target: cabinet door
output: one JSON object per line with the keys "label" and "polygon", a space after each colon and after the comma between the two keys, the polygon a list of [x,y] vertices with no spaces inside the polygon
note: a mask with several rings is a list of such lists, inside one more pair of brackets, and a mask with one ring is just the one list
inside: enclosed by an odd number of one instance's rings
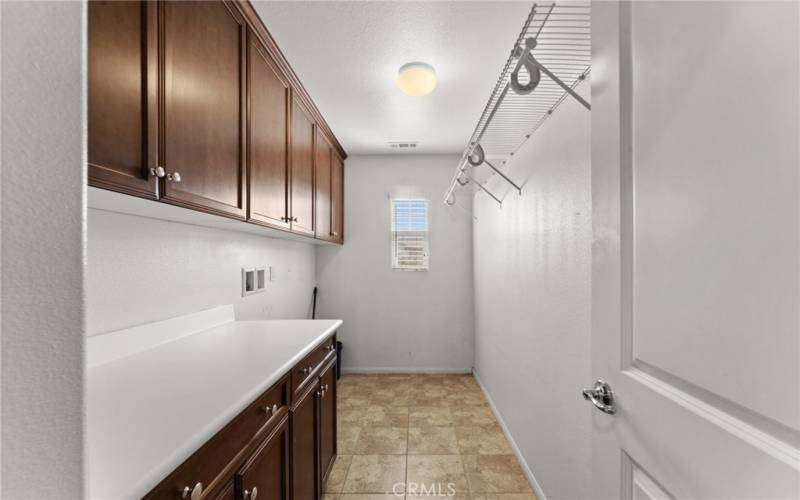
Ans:
{"label": "cabinet door", "polygon": [[248,100],[248,219],[255,222],[289,229],[288,208],[288,124],[289,86],[258,39],[251,32],[248,37]]}
{"label": "cabinet door", "polygon": [[326,367],[320,377],[321,396],[320,401],[320,422],[319,426],[320,438],[319,450],[320,456],[321,472],[323,480],[327,478],[336,456],[336,382],[335,371],[336,361]]}
{"label": "cabinet door", "polygon": [[272,500],[289,500],[289,450],[288,419],[285,420],[268,436],[236,475],[235,479],[237,499],[250,500],[257,498]]}
{"label": "cabinet door", "polygon": [[315,199],[314,203],[315,213],[315,234],[318,239],[331,240],[331,176],[331,147],[323,134],[317,129],[315,145]]}
{"label": "cabinet door", "polygon": [[318,407],[320,395],[317,383],[310,390],[297,404],[291,414],[292,454],[292,472],[293,500],[317,500],[319,489],[318,454],[317,438],[318,430]]}
{"label": "cabinet door", "polygon": [[233,7],[222,1],[167,1],[162,3],[163,71],[163,78],[162,165],[168,174],[161,181],[164,201],[208,212],[245,219],[245,183],[243,98],[245,85],[244,70],[245,24]]}
{"label": "cabinet door", "polygon": [[293,98],[292,112],[291,143],[291,205],[292,231],[313,235],[314,231],[313,210],[314,186],[313,181],[314,140],[314,123],[304,106]]}
{"label": "cabinet door", "polygon": [[94,1],[88,3],[88,177],[90,185],[150,198],[156,198],[155,177],[148,175],[150,167],[156,167],[157,139],[156,113],[157,105],[156,83],[157,55],[156,7],[154,3],[134,1]]}
{"label": "cabinet door", "polygon": [[332,154],[331,181],[331,232],[332,240],[342,244],[344,240],[344,167],[343,161],[334,150]]}

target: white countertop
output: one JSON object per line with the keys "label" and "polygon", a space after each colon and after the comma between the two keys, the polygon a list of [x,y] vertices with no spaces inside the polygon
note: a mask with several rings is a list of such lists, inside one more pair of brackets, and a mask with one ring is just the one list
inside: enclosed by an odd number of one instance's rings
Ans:
{"label": "white countertop", "polygon": [[341,320],[267,320],[263,321],[233,321],[101,364],[87,367],[88,449],[89,497],[95,499],[141,498],[218,431],[340,326]]}

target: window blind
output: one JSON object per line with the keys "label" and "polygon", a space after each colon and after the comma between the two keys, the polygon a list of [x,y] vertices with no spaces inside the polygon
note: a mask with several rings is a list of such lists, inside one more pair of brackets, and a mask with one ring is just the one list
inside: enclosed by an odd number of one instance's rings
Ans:
{"label": "window blind", "polygon": [[392,199],[391,204],[392,252],[392,268],[410,270],[429,270],[428,226],[428,202],[424,199]]}

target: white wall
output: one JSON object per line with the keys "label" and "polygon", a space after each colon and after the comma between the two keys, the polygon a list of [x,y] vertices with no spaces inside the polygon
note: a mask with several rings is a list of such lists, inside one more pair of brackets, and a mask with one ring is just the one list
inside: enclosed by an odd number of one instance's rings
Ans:
{"label": "white wall", "polygon": [[2,297],[1,386],[2,425],[0,431],[2,462],[1,498],[84,498],[83,406],[83,273],[84,261],[83,210],[85,195],[85,66],[84,62],[85,4],[81,2],[1,2],[2,38],[2,171],[0,179],[2,224]]}
{"label": "white wall", "polygon": [[[237,319],[287,319],[309,317],[312,290],[315,283],[313,244],[288,241],[244,233],[90,209],[88,214],[87,329],[89,336],[149,322],[165,319],[223,304],[233,304]],[[262,265],[273,266],[274,282],[268,282],[266,292],[241,297],[241,268]]]}
{"label": "white wall", "polygon": [[[477,220],[474,226],[476,371],[547,499],[591,498],[590,478],[591,440],[591,408],[580,398],[580,389],[590,383],[591,269],[590,112],[569,97],[509,162],[509,177],[524,183],[522,198],[509,190],[501,208],[484,194],[476,194],[474,210]],[[495,175],[488,186],[502,193],[508,190]],[[588,94],[588,80],[578,88],[582,95]]]}
{"label": "white wall", "polygon": [[[344,324],[338,335],[344,343],[343,369],[353,371],[469,371],[473,365],[472,264],[470,207],[467,199],[466,211],[447,209],[441,200],[459,157],[449,156],[357,156],[348,159],[345,169],[345,245],[341,247],[318,247],[317,252],[317,272],[319,287],[318,318],[343,318]],[[430,255],[430,270],[426,272],[397,271],[390,268],[390,197],[423,197],[429,199]]]}

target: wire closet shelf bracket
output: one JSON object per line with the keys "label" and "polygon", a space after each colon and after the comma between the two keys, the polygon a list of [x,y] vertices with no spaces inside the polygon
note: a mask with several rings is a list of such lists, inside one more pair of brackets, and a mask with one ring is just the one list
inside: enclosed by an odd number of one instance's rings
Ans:
{"label": "wire closet shelf bracket", "polygon": [[475,178],[471,170],[484,164],[522,195],[522,188],[500,169],[569,95],[590,111],[591,105],[573,89],[590,73],[591,57],[590,3],[586,1],[544,5],[534,4],[517,39],[478,122],[460,159],[444,199],[446,205],[456,204],[455,189],[472,184],[500,204],[502,200]]}

